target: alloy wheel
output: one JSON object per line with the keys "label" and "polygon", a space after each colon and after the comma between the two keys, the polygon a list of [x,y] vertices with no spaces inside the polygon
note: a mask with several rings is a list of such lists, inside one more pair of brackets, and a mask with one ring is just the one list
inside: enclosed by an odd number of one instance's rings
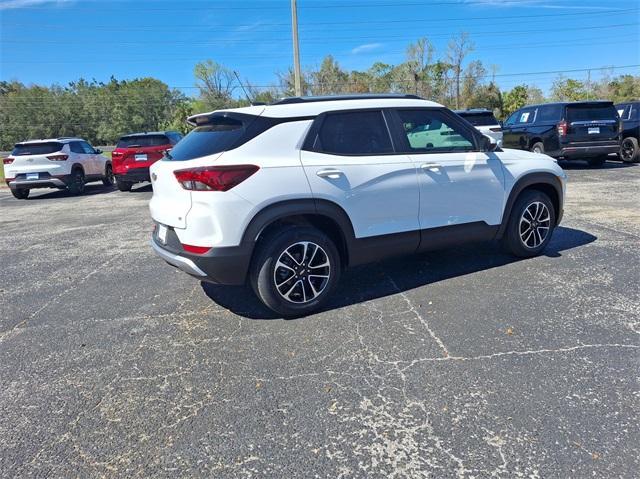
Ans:
{"label": "alloy wheel", "polygon": [[527,206],[521,216],[519,224],[519,231],[520,239],[525,247],[531,249],[536,249],[545,241],[550,231],[551,223],[551,216],[548,207],[540,201],[536,201]]}
{"label": "alloy wheel", "polygon": [[280,255],[275,265],[273,279],[275,287],[281,297],[292,303],[303,304],[315,300],[325,289],[328,285],[331,273],[331,266],[329,257],[322,247],[312,242],[302,241],[293,244],[286,248]]}
{"label": "alloy wheel", "polygon": [[627,139],[622,143],[621,150],[621,155],[623,160],[628,161],[632,159],[634,155],[634,147],[632,142],[628,139]]}

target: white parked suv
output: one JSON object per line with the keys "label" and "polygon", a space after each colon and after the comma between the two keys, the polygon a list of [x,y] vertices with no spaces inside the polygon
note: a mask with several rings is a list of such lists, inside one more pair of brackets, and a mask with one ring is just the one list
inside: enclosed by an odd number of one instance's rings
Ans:
{"label": "white parked suv", "polygon": [[503,134],[502,127],[499,121],[495,117],[492,111],[484,109],[470,109],[466,110],[456,110],[455,112],[470,123],[482,133],[495,140],[498,146],[502,147]]}
{"label": "white parked suv", "polygon": [[5,180],[14,196],[19,199],[27,199],[32,188],[50,188],[67,189],[73,194],[81,194],[84,190],[85,183],[93,181],[101,181],[106,185],[114,185],[114,178],[110,160],[101,154],[101,150],[96,150],[87,142],[80,138],[65,138],[24,141],[16,144],[10,156],[3,159]]}
{"label": "white parked suv", "polygon": [[287,98],[276,103],[196,115],[188,119],[196,128],[175,146],[165,158],[151,166],[153,193],[149,208],[156,226],[150,243],[157,254],[167,262],[200,280],[229,285],[249,283],[265,305],[283,316],[300,316],[317,310],[333,292],[343,268],[393,256],[446,247],[462,242],[501,239],[512,253],[523,258],[542,253],[562,216],[566,176],[555,161],[547,156],[518,150],[503,150],[444,106],[412,96],[372,95],[366,96]]}

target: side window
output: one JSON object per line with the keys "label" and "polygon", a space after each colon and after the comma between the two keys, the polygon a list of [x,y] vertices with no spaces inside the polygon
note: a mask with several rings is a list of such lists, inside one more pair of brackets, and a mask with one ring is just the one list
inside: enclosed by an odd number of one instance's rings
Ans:
{"label": "side window", "polygon": [[85,154],[95,154],[95,152],[94,148],[90,146],[87,142],[80,142],[80,144]]}
{"label": "side window", "polygon": [[75,141],[70,143],[70,148],[71,152],[81,154],[85,154],[85,152],[80,143],[80,142]]}
{"label": "side window", "polygon": [[629,115],[629,119],[634,120],[640,120],[640,116],[639,109],[640,105],[638,104],[633,104],[629,106],[630,111]]}
{"label": "side window", "polygon": [[535,121],[538,122],[555,122],[560,121],[561,111],[562,109],[560,105],[545,105],[538,108]]}
{"label": "side window", "polygon": [[521,111],[517,111],[513,113],[512,113],[505,122],[505,126],[511,126],[517,123],[518,118],[519,119]]}
{"label": "side window", "polygon": [[399,110],[398,114],[409,145],[409,152],[444,152],[475,151],[475,145],[473,135],[450,119],[440,111],[424,109],[425,110]]}
{"label": "side window", "polygon": [[629,117],[630,109],[631,105],[618,105],[617,110],[618,114],[622,120],[627,120]]}
{"label": "side window", "polygon": [[528,109],[521,110],[518,118],[517,119],[517,123],[520,124],[532,124],[535,120],[536,110],[532,108],[528,108]]}
{"label": "side window", "polygon": [[354,111],[356,112],[331,113],[326,116],[323,122],[314,146],[315,151],[341,155],[370,155],[392,153],[393,148],[387,127],[381,111]]}

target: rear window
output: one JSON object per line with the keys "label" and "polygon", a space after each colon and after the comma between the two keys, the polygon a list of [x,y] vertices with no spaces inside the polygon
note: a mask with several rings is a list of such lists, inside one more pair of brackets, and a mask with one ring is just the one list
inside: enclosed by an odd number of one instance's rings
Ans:
{"label": "rear window", "polygon": [[488,126],[500,124],[492,113],[486,112],[488,113],[477,114],[463,113],[459,113],[459,115],[470,123],[475,126]]}
{"label": "rear window", "polygon": [[120,138],[115,148],[123,148],[146,147],[159,146],[171,144],[169,140],[165,135],[141,135],[137,136],[127,136]]}
{"label": "rear window", "polygon": [[63,143],[55,142],[41,142],[37,143],[16,144],[11,154],[13,156],[37,155],[53,153],[60,151],[64,147]]}
{"label": "rear window", "polygon": [[[184,161],[209,155],[222,152],[231,149],[242,138],[251,119],[244,120],[237,118],[215,116],[209,118],[207,123],[196,127],[178,143],[173,148],[165,159],[172,161]],[[252,119],[256,117],[247,117]]]}
{"label": "rear window", "polygon": [[611,120],[617,120],[618,115],[614,105],[567,105],[567,121],[572,122],[588,121]]}

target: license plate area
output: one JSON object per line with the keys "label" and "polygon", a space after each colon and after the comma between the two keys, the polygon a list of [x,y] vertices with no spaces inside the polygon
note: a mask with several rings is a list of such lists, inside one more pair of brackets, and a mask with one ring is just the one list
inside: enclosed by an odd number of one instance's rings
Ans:
{"label": "license plate area", "polygon": [[600,128],[598,127],[589,127],[588,130],[588,134],[600,134]]}
{"label": "license plate area", "polygon": [[147,158],[147,154],[135,154],[134,158],[136,162],[137,161],[147,161],[148,157]]}
{"label": "license plate area", "polygon": [[38,180],[39,178],[39,173],[27,173],[26,176],[26,180]]}

